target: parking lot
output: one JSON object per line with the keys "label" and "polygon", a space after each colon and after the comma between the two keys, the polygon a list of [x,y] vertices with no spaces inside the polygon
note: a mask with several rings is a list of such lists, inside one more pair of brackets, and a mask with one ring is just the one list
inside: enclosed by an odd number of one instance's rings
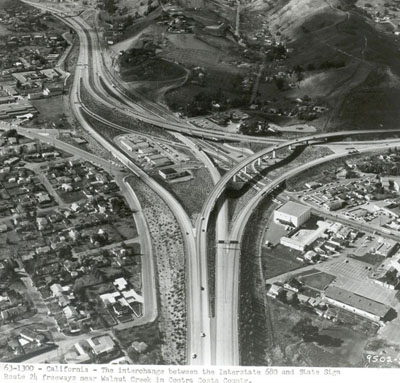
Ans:
{"label": "parking lot", "polygon": [[340,260],[336,262],[318,264],[317,268],[331,274],[336,276],[336,280],[333,284],[338,287],[348,290],[371,299],[392,306],[390,307],[400,306],[398,301],[395,297],[396,291],[388,289],[377,284],[369,278],[369,274],[372,268],[371,266],[363,262],[352,259]]}
{"label": "parking lot", "polygon": [[268,227],[266,231],[264,236],[263,243],[265,244],[269,243],[271,246],[275,246],[279,244],[281,238],[288,235],[289,231],[285,230],[285,226],[281,224],[275,223],[273,219],[273,215],[271,215],[271,217],[268,223]]}

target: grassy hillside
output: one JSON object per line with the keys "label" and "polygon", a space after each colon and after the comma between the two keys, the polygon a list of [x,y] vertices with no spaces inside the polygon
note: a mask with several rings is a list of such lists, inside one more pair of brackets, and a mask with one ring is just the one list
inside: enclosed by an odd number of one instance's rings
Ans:
{"label": "grassy hillside", "polygon": [[266,12],[270,29],[275,30],[290,38],[294,39],[296,34],[303,24],[308,23],[308,20],[316,16],[319,16],[318,24],[322,27],[326,24],[333,24],[342,16],[336,14],[336,11],[332,7],[337,6],[338,0],[331,0],[333,4],[332,6],[326,1],[314,0],[282,0],[274,1],[270,0],[265,2],[263,1],[257,0],[249,6],[249,9],[255,12]]}
{"label": "grassy hillside", "polygon": [[9,10],[18,8],[22,6],[24,7],[28,7],[25,4],[18,0],[0,0],[0,9],[5,9]]}
{"label": "grassy hillside", "polygon": [[[290,67],[301,66],[304,70],[304,79],[300,82],[299,87],[286,92],[288,97],[300,97],[306,94],[312,97],[323,98],[330,106],[330,115],[324,128],[331,130],[386,127],[387,128],[398,128],[400,104],[400,57],[398,53],[400,40],[393,32],[399,26],[392,23],[391,28],[384,27],[384,23],[378,23],[375,19],[376,12],[365,6],[365,2],[359,2],[351,0],[295,0],[261,1],[257,0],[247,7],[248,17],[261,13],[271,29],[285,42],[291,51],[286,64]],[[390,1],[386,5],[390,9],[389,16],[394,19],[397,15]],[[381,10],[381,15],[389,13]]]}

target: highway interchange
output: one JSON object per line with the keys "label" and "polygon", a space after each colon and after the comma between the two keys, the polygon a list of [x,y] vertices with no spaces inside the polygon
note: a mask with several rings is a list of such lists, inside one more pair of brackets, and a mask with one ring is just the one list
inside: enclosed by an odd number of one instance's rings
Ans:
{"label": "highway interchange", "polygon": [[[164,200],[178,221],[184,240],[187,268],[187,290],[186,295],[188,320],[187,363],[202,365],[240,365],[238,333],[239,280],[241,241],[247,221],[262,199],[287,179],[308,168],[350,154],[344,147],[334,154],[313,161],[282,174],[276,179],[255,186],[257,193],[240,212],[229,229],[228,210],[226,200],[222,198],[228,184],[238,177],[250,181],[252,177],[246,174],[248,170],[267,156],[273,156],[277,151],[299,145],[306,145],[358,135],[367,135],[378,131],[351,131],[320,134],[289,140],[265,138],[205,130],[180,121],[164,108],[145,99],[133,100],[126,96],[126,91],[107,67],[97,29],[92,29],[80,16],[68,16],[52,8],[47,8],[43,5],[24,1],[32,5],[51,12],[76,31],[80,42],[79,58],[70,92],[70,104],[75,117],[82,127],[86,130],[108,151]],[[161,186],[131,160],[127,152],[113,142],[108,141],[86,121],[83,111],[98,121],[124,132],[132,131],[94,113],[81,99],[81,86],[86,89],[97,103],[111,110],[115,110],[133,120],[139,120],[170,131],[207,168],[214,184],[214,188],[207,198],[194,226],[185,210],[173,195]],[[213,147],[201,142],[198,138],[205,138],[213,141],[248,142],[261,142],[274,145],[246,157],[221,176],[209,154],[213,152]],[[215,270],[216,292],[215,314],[213,318],[210,310],[207,239],[209,225],[212,213],[216,208],[216,265]],[[392,140],[388,143],[366,142],[360,151],[379,149],[389,146],[395,147],[399,140]],[[145,300],[151,309],[146,317],[150,322],[157,316],[156,297],[150,294]],[[151,239],[143,232],[147,232],[144,216],[136,217],[142,221],[143,238],[147,238],[145,246],[151,251]],[[17,129],[28,136],[46,140],[45,136],[32,132],[28,133],[22,128]],[[146,265],[150,271],[149,278],[155,279],[154,265]],[[127,190],[132,196],[131,204],[136,204],[134,190]],[[108,162],[97,158],[92,158],[97,163]],[[352,142],[345,145],[358,145],[360,142]],[[383,134],[390,130],[378,130]],[[215,158],[222,154],[214,152]]]}

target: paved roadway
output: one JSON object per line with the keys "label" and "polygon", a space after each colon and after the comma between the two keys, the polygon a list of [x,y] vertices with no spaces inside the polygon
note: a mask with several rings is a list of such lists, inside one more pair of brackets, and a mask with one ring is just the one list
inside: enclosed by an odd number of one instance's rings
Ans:
{"label": "paved roadway", "polygon": [[[212,320],[210,311],[209,290],[208,264],[207,251],[201,251],[201,249],[207,246],[207,242],[199,242],[199,238],[196,238],[196,249],[198,257],[198,269],[200,270],[202,278],[201,279],[202,309],[206,311],[201,314],[204,316],[203,323],[203,328],[202,332],[206,335],[203,339],[206,344],[209,354],[208,358],[209,364],[215,364],[216,346],[216,340],[214,335],[216,331],[215,326],[216,322]],[[214,185],[220,180],[221,176],[218,170],[204,151],[199,146],[197,141],[193,141],[179,133],[174,133],[175,136],[189,147],[199,161],[203,163],[210,174]],[[224,202],[221,206],[216,218],[216,238],[223,237],[226,235],[228,228],[228,208],[227,203]],[[218,264],[218,253],[217,255],[216,261]]]}
{"label": "paved roadway", "polygon": [[[216,202],[223,192],[230,181],[245,168],[260,159],[271,154],[275,151],[295,145],[307,143],[311,141],[315,141],[344,136],[377,133],[377,131],[365,130],[363,131],[357,131],[339,132],[320,134],[289,140],[282,143],[262,150],[248,157],[236,165],[223,176],[208,197],[202,209],[201,216],[202,218],[201,225],[197,227],[196,232],[198,237],[207,230],[209,217]],[[387,132],[391,130],[380,130],[381,133]]]}
{"label": "paved roadway", "polygon": [[[11,125],[4,122],[0,122],[0,127],[5,129],[14,128],[21,134],[32,139],[40,140],[55,147],[99,166],[108,171],[110,169],[122,193],[125,197],[131,209],[132,209],[138,232],[141,246],[142,258],[142,272],[143,294],[144,301],[143,310],[143,316],[135,320],[134,323],[130,322],[118,324],[115,328],[121,330],[129,327],[142,325],[146,323],[154,321],[157,317],[157,312],[156,277],[153,252],[147,222],[144,216],[139,202],[134,191],[127,181],[129,177],[120,167],[116,166],[104,159],[67,143],[54,138],[54,132],[49,130],[49,134],[40,129],[28,129],[20,127],[16,125]],[[71,343],[70,337],[65,337],[67,341],[56,342],[64,351],[67,350]],[[46,355],[35,358],[39,360],[46,358]],[[87,339],[94,334],[86,334]],[[75,341],[76,337],[72,337],[72,341]],[[53,351],[51,353],[58,352],[60,351]],[[81,338],[85,338],[84,334]]]}
{"label": "paved roadway", "polygon": [[[222,140],[273,143],[285,141],[282,139],[274,138],[249,136],[233,133],[215,131],[199,128],[193,125],[176,121],[176,117],[171,114],[166,114],[165,109],[154,103],[152,103],[150,107],[148,101],[141,99],[139,104],[129,99],[125,94],[126,91],[121,89],[112,82],[112,77],[105,65],[103,59],[97,32],[87,25],[85,21],[78,16],[65,18],[63,13],[53,8],[44,5],[23,0],[26,3],[44,10],[50,11],[57,16],[65,23],[76,31],[80,39],[81,50],[86,51],[81,55],[77,65],[87,68],[82,77],[86,88],[97,101],[102,103],[106,107],[112,109],[118,109],[121,114],[152,124],[161,128],[188,134],[190,135],[218,140]],[[107,92],[104,88],[100,80],[100,76],[107,87]],[[120,101],[113,99],[117,97]],[[89,80],[90,75],[91,83]]]}
{"label": "paved roadway", "polygon": [[[154,191],[160,196],[171,210],[176,218],[182,232],[185,246],[185,254],[187,258],[188,275],[188,304],[190,308],[188,312],[189,341],[188,348],[188,362],[195,364],[209,364],[209,354],[205,346],[201,336],[202,328],[208,327],[203,323],[203,318],[201,314],[201,278],[200,271],[197,266],[198,262],[193,229],[190,219],[178,201],[167,191],[131,161],[127,154],[118,149],[104,138],[87,123],[82,114],[79,105],[79,100],[80,78],[87,79],[86,74],[86,70],[84,66],[77,66],[74,81],[73,88],[71,92],[71,103],[75,116],[81,124],[90,134],[134,173]],[[88,50],[81,47],[78,62],[84,62],[84,56],[88,56]],[[195,359],[190,358],[193,353],[199,356]]]}
{"label": "paved roadway", "polygon": [[[140,111],[143,107],[128,101],[124,95],[118,94],[128,106],[135,111],[130,111],[119,102],[107,102],[111,99],[100,82],[96,72],[101,74],[103,80],[110,89],[115,88],[109,81],[103,67],[97,35],[86,26],[80,18],[70,19],[64,21],[76,29],[81,40],[81,47],[79,59],[80,64],[77,68],[71,99],[74,111],[78,119],[89,132],[128,167],[142,178],[150,187],[161,195],[175,214],[183,232],[188,231],[185,244],[188,252],[189,266],[191,281],[190,293],[188,299],[192,300],[193,312],[189,312],[189,317],[191,333],[190,348],[191,352],[197,351],[200,357],[196,360],[200,363],[204,362],[206,353],[203,348],[201,339],[197,340],[198,336],[194,330],[204,327],[199,323],[201,314],[197,308],[201,307],[201,296],[196,291],[201,285],[200,269],[206,267],[203,265],[199,266],[193,232],[190,221],[177,201],[135,165],[122,153],[105,140],[86,123],[78,106],[80,104],[79,93],[80,79],[82,79],[85,85],[95,98],[102,100],[103,105],[110,108],[117,108],[128,116],[134,117],[167,129],[203,137],[236,141],[269,142],[273,141],[278,142],[282,141],[232,134],[206,131],[197,128],[189,127],[185,124],[178,124],[171,122],[165,122],[163,118],[152,116],[149,110]],[[206,243],[206,234],[210,213],[219,197],[225,189],[227,183],[246,166],[275,150],[310,140],[321,139],[381,132],[392,132],[391,130],[365,131],[340,132],[316,135],[288,141],[274,147],[266,149],[250,157],[236,166],[222,177],[207,200],[202,210],[202,214],[196,228],[197,240],[201,243]],[[203,246],[199,246],[202,250],[199,256],[202,260],[207,259],[205,254],[206,250]],[[89,70],[94,72],[92,79],[95,89],[90,85]],[[235,330],[228,330],[224,330],[235,338]],[[232,351],[232,359],[236,360],[236,352]],[[90,55],[94,58],[90,62]],[[231,270],[236,270],[236,265]],[[229,352],[226,345],[225,350]],[[140,113],[135,112],[139,109]]]}
{"label": "paved roadway", "polygon": [[[108,150],[162,198],[172,211],[177,220],[183,234],[189,275],[188,292],[187,298],[190,309],[188,312],[189,342],[188,347],[188,362],[194,364],[210,364],[210,353],[201,334],[204,328],[208,328],[208,317],[207,323],[203,323],[202,309],[201,284],[201,268],[198,267],[199,263],[197,256],[194,231],[190,219],[178,201],[168,192],[130,160],[128,156],[105,139],[86,122],[80,108],[80,92],[81,80],[89,86],[88,64],[90,64],[89,55],[89,43],[85,31],[70,18],[65,22],[77,31],[79,37],[81,42],[78,60],[74,80],[70,94],[70,98],[71,106],[75,116],[83,128],[89,132],[102,146]],[[34,3],[29,3],[32,5],[47,9]],[[196,354],[198,358],[192,359],[192,354]],[[98,62],[94,56],[92,63]],[[92,92],[95,97],[99,97],[96,92]],[[94,78],[98,80],[95,74]],[[207,298],[206,294],[202,294]],[[91,51],[92,54],[96,52]]]}
{"label": "paved roadway", "polygon": [[[215,319],[211,321],[211,325],[208,334],[212,337],[211,344],[211,361],[213,365],[232,365],[231,360],[231,353],[234,349],[230,347],[225,338],[218,336],[223,333],[226,318],[220,315],[215,315]],[[215,257],[215,307],[221,307],[227,301],[225,295],[226,291],[225,276],[229,270],[226,267],[226,256],[221,246],[217,246]],[[216,241],[223,241],[228,238],[229,225],[228,208],[228,203],[224,200],[219,204],[216,219],[216,228],[215,237]],[[211,175],[214,185],[218,183],[221,178],[220,173],[206,154],[200,149],[198,145],[194,144],[188,139],[181,135],[174,134],[180,139],[187,144],[196,155],[197,158],[205,164]],[[197,236],[196,246],[199,257],[202,263],[200,266],[207,277],[207,256],[207,233],[201,236]],[[202,216],[198,216],[196,227],[201,225]],[[208,284],[207,279],[203,282]],[[208,286],[207,288],[207,297],[208,295]],[[199,144],[202,143],[195,141]]]}
{"label": "paved roadway", "polygon": [[64,87],[67,83],[68,79],[70,76],[70,72],[65,71],[65,62],[67,58],[72,50],[74,45],[73,41],[67,37],[69,33],[70,32],[67,32],[63,34],[63,38],[69,43],[69,45],[57,62],[55,66],[55,68],[65,76],[64,79]]}
{"label": "paved roadway", "polygon": [[[74,81],[74,88],[71,94],[73,109],[76,117],[83,127],[99,142],[135,174],[140,177],[142,181],[161,197],[173,213],[177,220],[183,235],[189,275],[188,292],[188,301],[192,308],[188,313],[190,336],[190,341],[188,347],[188,359],[189,363],[198,364],[209,364],[207,354],[204,350],[201,333],[203,327],[202,323],[201,306],[201,295],[200,272],[196,266],[198,263],[193,229],[190,219],[180,204],[173,196],[142,170],[131,161],[127,154],[118,149],[95,131],[86,121],[82,115],[79,106],[78,97],[78,93],[82,71],[82,67],[77,67],[77,72]],[[190,356],[192,354],[197,354],[198,358],[193,360]]]}
{"label": "paved roadway", "polygon": [[[216,323],[221,323],[221,327],[217,325],[216,338],[216,344],[219,347],[217,352],[218,364],[235,365],[239,364],[239,356],[237,340],[237,323],[232,319],[238,316],[232,316],[231,307],[237,307],[238,301],[232,295],[237,296],[237,286],[229,278],[233,275],[238,275],[239,265],[238,260],[234,257],[223,255],[224,244],[217,244],[218,262],[216,269],[216,278],[217,282],[216,299]],[[263,150],[251,155],[228,171],[218,182],[208,197],[203,206],[202,211],[196,223],[196,235],[198,256],[201,259],[207,260],[207,231],[211,213],[220,197],[224,191],[228,183],[247,166],[277,150],[304,142],[328,138],[339,137],[345,134],[360,134],[359,130],[346,133],[336,133],[320,134],[292,140],[286,142]],[[319,160],[322,162],[328,158],[334,158],[330,156]],[[363,134],[371,133],[371,131],[364,131]],[[343,153],[339,153],[337,157],[345,155]],[[244,208],[242,212],[248,211],[248,208]],[[236,252],[237,246],[231,249]],[[226,291],[220,290],[220,286]],[[231,250],[228,247],[228,254]],[[230,259],[234,260],[233,264]]]}
{"label": "paved roadway", "polygon": [[236,8],[237,6],[236,13],[236,17],[235,30],[235,34],[239,39],[240,37],[240,13],[241,7],[240,0],[237,0],[236,3]]}
{"label": "paved roadway", "polygon": [[112,173],[122,193],[125,197],[133,213],[139,235],[142,253],[146,255],[142,259],[143,264],[142,269],[143,288],[144,305],[143,316],[140,321],[147,323],[155,320],[157,316],[157,306],[156,287],[155,283],[156,277],[154,267],[154,259],[149,232],[147,229],[147,222],[143,215],[142,209],[134,191],[127,182],[129,176],[119,167],[102,158],[62,141],[58,140],[51,136],[47,136],[40,134],[38,129],[34,132],[25,128],[15,127],[19,133],[24,135],[32,139],[38,139],[85,160],[93,163]]}
{"label": "paved roadway", "polygon": [[[189,345],[187,358],[189,364],[203,364],[207,365],[211,364],[210,347],[210,318],[209,313],[207,263],[199,259],[194,240],[195,240],[192,224],[188,216],[184,212],[186,222],[185,226],[181,226],[183,236],[190,245],[186,252],[188,272],[187,300]],[[177,135],[185,144],[190,145],[193,150],[195,145],[187,138]],[[129,152],[124,149],[120,144],[120,139],[115,140],[122,151],[129,155]],[[195,153],[204,161],[204,153]],[[153,179],[143,172],[141,172],[153,182],[158,185]],[[198,356],[195,358],[191,357],[194,353]],[[200,335],[203,333],[207,335],[204,338]],[[207,160],[211,162],[207,156]]]}
{"label": "paved roadway", "polygon": [[[310,168],[335,159],[349,155],[348,151],[343,151],[310,162],[302,165],[283,174],[270,182],[253,197],[241,211],[233,223],[229,239],[227,244],[219,245],[225,252],[225,270],[224,279],[225,289],[225,302],[216,306],[217,310],[216,316],[223,318],[225,325],[222,329],[222,333],[217,335],[226,343],[227,350],[231,350],[230,360],[226,360],[227,364],[239,364],[238,322],[239,314],[238,308],[239,306],[239,275],[241,247],[240,243],[248,220],[263,198],[284,181]],[[359,150],[362,152],[368,152],[372,150],[381,150],[386,148],[386,144],[368,147]],[[347,220],[343,222],[353,226],[358,224],[354,221]],[[365,225],[359,224],[359,229],[365,230]],[[397,143],[392,143],[389,147],[395,147]],[[330,214],[330,218],[335,219],[335,215]]]}

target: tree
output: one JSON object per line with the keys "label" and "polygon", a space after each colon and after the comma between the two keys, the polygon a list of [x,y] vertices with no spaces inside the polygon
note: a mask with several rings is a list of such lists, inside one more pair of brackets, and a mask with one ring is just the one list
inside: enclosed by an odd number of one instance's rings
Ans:
{"label": "tree", "polygon": [[132,25],[134,21],[134,19],[132,15],[128,15],[126,23],[128,27],[129,26]]}
{"label": "tree", "polygon": [[17,137],[18,135],[18,133],[16,129],[10,129],[4,133],[4,136],[8,138],[11,137]]}
{"label": "tree", "polygon": [[286,303],[286,301],[287,291],[283,289],[278,293],[277,298],[278,299],[283,302]]}
{"label": "tree", "polygon": [[309,318],[301,318],[295,325],[292,329],[293,334],[294,334],[301,338],[306,342],[310,342],[315,341],[317,336],[318,336],[319,331],[318,327],[314,326]]}
{"label": "tree", "polygon": [[110,14],[114,14],[116,12],[117,8],[117,6],[115,4],[114,0],[105,0],[104,3],[104,7],[106,11]]}
{"label": "tree", "polygon": [[307,67],[307,70],[310,71],[314,71],[315,69],[315,65],[313,63],[309,63]]}
{"label": "tree", "polygon": [[279,90],[282,90],[284,88],[285,84],[285,80],[281,77],[275,77],[275,84]]}

